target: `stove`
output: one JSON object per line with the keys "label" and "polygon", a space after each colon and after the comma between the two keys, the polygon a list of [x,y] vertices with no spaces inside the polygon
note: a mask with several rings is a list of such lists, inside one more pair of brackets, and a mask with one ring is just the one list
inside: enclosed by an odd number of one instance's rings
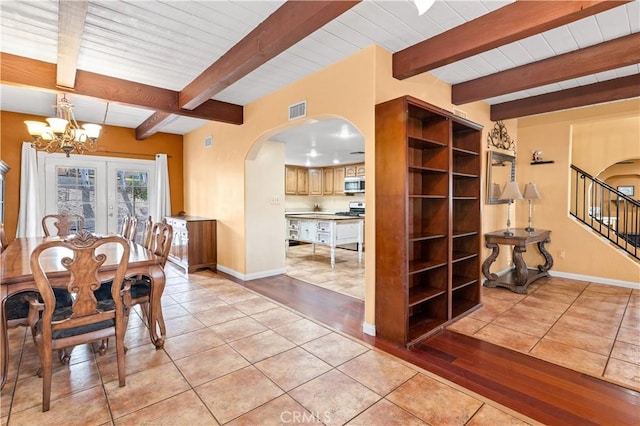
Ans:
{"label": "stove", "polygon": [[354,216],[358,217],[364,215],[365,213],[365,203],[363,202],[350,202],[349,205],[349,211],[341,212],[336,212],[335,215],[342,216]]}

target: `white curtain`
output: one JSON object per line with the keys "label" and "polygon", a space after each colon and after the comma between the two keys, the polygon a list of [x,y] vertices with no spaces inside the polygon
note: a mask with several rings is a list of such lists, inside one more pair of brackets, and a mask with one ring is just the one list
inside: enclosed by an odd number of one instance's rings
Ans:
{"label": "white curtain", "polygon": [[43,215],[40,204],[38,182],[38,175],[36,151],[29,142],[23,142],[22,150],[21,163],[20,202],[18,217],[18,224],[16,237],[34,237],[44,235],[41,222]]}
{"label": "white curtain", "polygon": [[152,211],[152,216],[154,221],[161,221],[166,216],[171,216],[171,205],[169,181],[167,154],[156,154],[155,167],[156,202],[153,210]]}

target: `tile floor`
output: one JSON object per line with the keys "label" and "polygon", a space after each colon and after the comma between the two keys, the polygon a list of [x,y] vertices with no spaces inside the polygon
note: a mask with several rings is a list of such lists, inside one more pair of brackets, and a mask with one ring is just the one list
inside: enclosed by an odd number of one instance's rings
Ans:
{"label": "tile floor", "polygon": [[286,262],[286,272],[289,276],[359,299],[364,301],[365,290],[364,286],[365,278],[364,252],[362,258],[362,262],[358,262],[358,255],[357,251],[336,248],[334,269],[330,265],[330,250],[328,246],[317,245],[314,254],[312,244],[302,244],[288,248]]}
{"label": "tile floor", "polygon": [[[640,391],[640,296],[640,291],[624,288],[561,278],[546,278],[537,281],[530,286],[528,295],[520,295],[503,288],[482,288],[483,307],[449,327],[450,329],[560,365]],[[359,298],[364,299],[364,263],[357,264],[357,253],[351,252],[337,254],[335,269],[330,269],[328,248],[319,245],[314,256],[309,245],[290,247],[287,259],[287,274],[310,283]]]}
{"label": "tile floor", "polygon": [[38,424],[127,425],[152,424],[249,425],[292,424],[362,425],[489,424],[535,424],[531,420],[447,381],[306,318],[209,271],[186,275],[168,265],[168,280],[163,300],[168,336],[164,349],[156,350],[151,344],[137,310],[132,313],[126,339],[128,350],[126,357],[127,385],[118,387],[114,346],[103,356],[97,356],[88,344],[74,348],[69,366],[54,363],[51,411],[41,413],[41,380],[36,376],[39,360],[29,333],[23,328],[10,330],[10,365],[8,381],[1,393],[0,425]]}
{"label": "tile floor", "polygon": [[503,288],[482,288],[483,307],[450,326],[449,329],[517,351],[640,391],[640,304],[640,291],[613,286],[561,278],[543,278],[529,286],[527,295],[520,295]]}

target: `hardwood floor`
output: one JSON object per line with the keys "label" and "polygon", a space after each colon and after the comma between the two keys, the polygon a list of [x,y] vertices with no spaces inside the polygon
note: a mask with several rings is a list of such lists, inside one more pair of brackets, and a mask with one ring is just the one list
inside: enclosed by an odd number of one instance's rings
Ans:
{"label": "hardwood floor", "polygon": [[245,282],[234,280],[242,285],[294,309],[307,316],[401,358],[545,424],[576,424],[585,425],[594,424],[615,425],[638,424],[640,417],[640,393],[527,355],[467,336],[446,330],[421,343],[411,350],[395,346],[383,340],[363,334],[362,329],[364,303],[360,300],[336,293],[287,276],[282,275]]}

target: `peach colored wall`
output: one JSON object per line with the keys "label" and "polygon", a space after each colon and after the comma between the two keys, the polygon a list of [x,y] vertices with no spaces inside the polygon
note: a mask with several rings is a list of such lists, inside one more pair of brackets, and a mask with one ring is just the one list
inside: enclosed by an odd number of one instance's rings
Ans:
{"label": "peach colored wall", "polygon": [[[534,227],[552,230],[551,243],[547,246],[554,259],[552,271],[596,277],[629,283],[640,284],[640,264],[621,252],[612,248],[610,244],[568,215],[570,176],[569,168],[572,162],[577,166],[592,174],[596,174],[618,161],[640,157],[640,99],[630,100],[524,118],[518,122],[519,148],[522,153],[538,150],[543,151],[544,160],[554,160],[553,164],[531,165],[524,155],[518,160],[517,178],[522,183],[535,181],[542,196],[534,205]],[[528,215],[528,203],[518,201],[517,208],[520,223],[524,223]],[[527,253],[528,264],[537,261],[537,256],[532,253]]]}
{"label": "peach colored wall", "polygon": [[[174,214],[183,209],[183,158],[182,136],[165,133],[158,133],[143,141],[135,141],[135,129],[111,126],[106,126],[99,141],[98,152],[86,154],[128,158],[138,158],[148,160],[153,160],[156,153],[168,153],[168,163],[171,192],[172,210]],[[19,205],[19,191],[21,167],[21,150],[22,142],[31,140],[23,120],[37,120],[44,121],[44,117],[2,111],[0,122],[0,146],[2,155],[1,159],[12,168],[7,175],[6,188],[6,209],[5,214],[6,228],[9,240],[13,239],[15,235]]]}
{"label": "peach colored wall", "polygon": [[[188,213],[215,217],[218,221],[218,264],[244,275],[249,270],[247,266],[247,244],[251,244],[250,237],[246,235],[246,219],[255,217],[247,208],[245,197],[245,160],[254,157],[260,143],[273,134],[297,123],[289,123],[287,119],[288,105],[307,99],[308,111],[307,118],[326,116],[340,116],[354,124],[365,137],[365,160],[368,170],[375,169],[375,103],[409,94],[451,111],[450,86],[427,74],[400,81],[391,76],[391,53],[374,45],[343,61],[292,84],[245,107],[245,123],[241,126],[211,123],[185,135],[185,205]],[[365,322],[374,324],[375,288],[375,247],[369,243],[365,252],[366,278]],[[485,126],[484,137],[492,126],[489,117],[489,109],[486,104],[479,102],[462,107],[468,118]],[[369,208],[365,222],[367,241],[375,241],[375,224],[374,209]],[[368,188],[364,200],[372,207],[375,202],[375,173],[367,172]],[[482,224],[485,230],[494,230],[494,217],[503,218],[496,206],[482,206],[486,210],[494,214]],[[213,148],[204,148],[203,139],[209,135],[213,136]],[[516,122],[507,122],[508,127],[515,138]],[[483,154],[483,165],[486,159]]]}
{"label": "peach colored wall", "polygon": [[[245,107],[244,125],[237,126],[213,122],[185,135],[185,204],[187,213],[215,217],[218,221],[218,264],[240,274],[247,274],[246,244],[252,243],[246,235],[245,170],[245,160],[253,158],[259,150],[259,145],[284,128],[297,125],[301,120],[288,122],[288,106],[303,100],[307,101],[307,119],[331,115],[343,117],[355,125],[364,136],[367,144],[372,144],[374,131],[373,119],[374,97],[372,49],[365,50],[328,68],[292,84]],[[208,135],[213,136],[213,147],[204,149],[203,140]],[[367,263],[374,253],[372,249],[367,255]]]}

